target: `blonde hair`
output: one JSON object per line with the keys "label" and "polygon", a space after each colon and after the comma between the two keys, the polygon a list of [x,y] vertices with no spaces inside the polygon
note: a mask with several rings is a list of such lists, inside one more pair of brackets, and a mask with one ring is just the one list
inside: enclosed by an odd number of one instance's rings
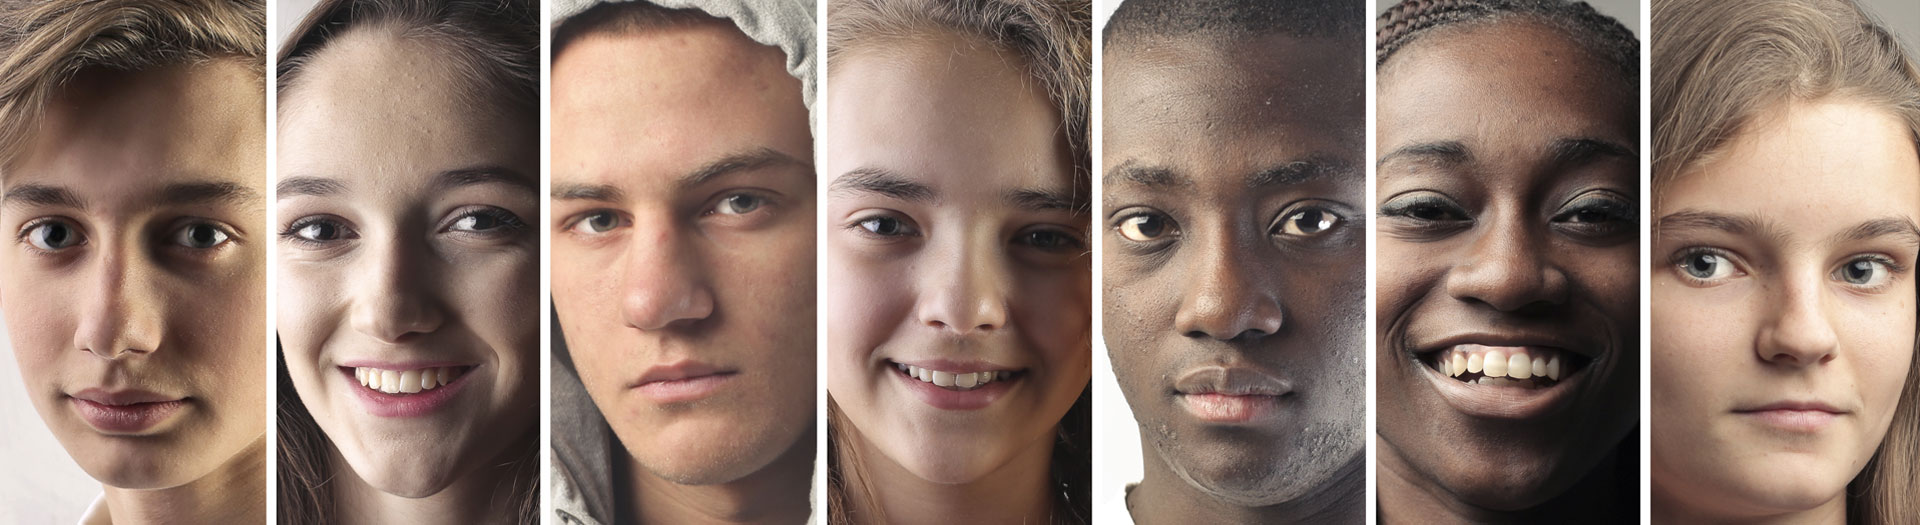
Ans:
{"label": "blonde hair", "polygon": [[217,59],[232,59],[247,64],[259,78],[264,97],[265,21],[264,0],[70,0],[41,2],[7,2],[0,5],[0,165],[10,164],[37,129],[48,102],[78,72],[89,69],[135,72],[176,65],[194,65]]}
{"label": "blonde hair", "polygon": [[[1883,109],[1903,123],[1920,156],[1920,68],[1896,38],[1850,0],[1656,0],[1650,13],[1654,34],[1652,57],[1653,177],[1656,200],[1662,187],[1684,172],[1708,160],[1761,117],[1789,102],[1844,97]],[[1890,427],[1873,458],[1847,487],[1849,522],[1871,524],[1920,523],[1920,470],[1915,464],[1920,458],[1920,355],[1912,360]]]}

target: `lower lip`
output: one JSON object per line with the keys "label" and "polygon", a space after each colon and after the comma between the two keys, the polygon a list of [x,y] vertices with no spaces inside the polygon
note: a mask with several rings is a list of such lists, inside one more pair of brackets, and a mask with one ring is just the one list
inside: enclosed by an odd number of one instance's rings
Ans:
{"label": "lower lip", "polygon": [[716,391],[730,382],[738,374],[732,373],[723,373],[672,380],[648,382],[634,387],[634,391],[656,404],[674,404],[694,402],[710,397]]}
{"label": "lower lip", "polygon": [[1574,391],[1585,381],[1586,368],[1579,370],[1550,386],[1544,387],[1516,387],[1470,384],[1448,376],[1416,360],[1409,362],[1433,384],[1441,398],[1459,413],[1472,417],[1495,419],[1533,419],[1564,409],[1572,405]]}
{"label": "lower lip", "polygon": [[70,398],[74,409],[90,426],[103,433],[112,434],[136,434],[158,426],[180,412],[187,404],[181,400],[161,402],[141,403],[125,405],[108,405],[76,398]]}
{"label": "lower lip", "polygon": [[1179,394],[1180,404],[1190,414],[1203,421],[1219,423],[1244,423],[1274,412],[1276,400],[1275,396],[1259,395],[1232,395],[1213,393],[1205,394]]}
{"label": "lower lip", "polygon": [[914,378],[888,365],[887,370],[908,389],[915,398],[928,405],[940,410],[957,411],[973,411],[985,408],[1004,395],[1019,378],[1008,380],[998,379],[972,389],[961,391],[948,389]]}
{"label": "lower lip", "polygon": [[1801,433],[1816,433],[1826,428],[1839,414],[1817,410],[1761,410],[1736,413],[1764,425],[1783,431]]}
{"label": "lower lip", "polygon": [[370,389],[358,383],[351,368],[342,369],[344,373],[344,380],[367,412],[377,417],[400,418],[420,417],[430,414],[451,403],[480,367],[474,367],[459,375],[453,382],[433,389],[411,394],[390,394]]}

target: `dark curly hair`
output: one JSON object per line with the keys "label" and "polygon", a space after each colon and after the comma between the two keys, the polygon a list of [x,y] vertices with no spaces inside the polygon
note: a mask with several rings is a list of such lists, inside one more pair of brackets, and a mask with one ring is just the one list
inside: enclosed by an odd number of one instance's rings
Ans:
{"label": "dark curly hair", "polygon": [[1556,29],[1618,70],[1627,84],[1637,90],[1639,78],[1638,60],[1640,41],[1632,32],[1614,18],[1601,14],[1584,2],[1556,0],[1408,0],[1393,6],[1378,18],[1376,67],[1383,66],[1400,50],[1421,37],[1440,29],[1484,24],[1508,19],[1523,18],[1542,23]]}

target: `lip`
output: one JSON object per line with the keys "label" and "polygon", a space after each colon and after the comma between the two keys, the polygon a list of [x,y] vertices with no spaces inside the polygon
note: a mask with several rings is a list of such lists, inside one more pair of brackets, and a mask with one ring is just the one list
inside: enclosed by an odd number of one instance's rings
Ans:
{"label": "lip", "polygon": [[657,365],[646,370],[639,378],[629,385],[630,389],[653,403],[662,405],[694,402],[711,396],[738,376],[739,372],[696,361],[686,360],[666,365]]}
{"label": "lip", "polygon": [[187,407],[187,398],[144,391],[108,391],[103,389],[93,388],[68,395],[72,410],[97,431],[111,435],[137,435],[155,428],[172,419]]}
{"label": "lip", "polygon": [[1176,404],[1193,417],[1204,422],[1226,424],[1246,423],[1280,417],[1280,400],[1293,392],[1292,383],[1261,371],[1246,367],[1208,366],[1185,371],[1175,382],[1173,392]]}
{"label": "lip", "polygon": [[1836,419],[1851,413],[1818,401],[1780,401],[1753,407],[1736,409],[1732,412],[1746,420],[1780,431],[1795,433],[1817,433],[1826,428]]}
{"label": "lip", "polygon": [[996,379],[986,384],[964,391],[950,390],[912,377],[895,367],[895,363],[955,373],[1002,372],[1024,372],[1025,370],[982,361],[955,361],[940,359],[911,361],[885,361],[880,366],[907,389],[914,398],[936,409],[947,411],[977,411],[985,408],[1004,396],[1016,385],[1025,380],[1026,374],[1022,373],[1007,379]]}
{"label": "lip", "polygon": [[[483,366],[466,363],[420,363],[386,364],[357,361],[354,366],[343,365],[336,368],[341,372],[341,379],[364,410],[377,417],[406,418],[426,416],[451,403]],[[455,366],[467,366],[471,368],[462,373],[450,383],[432,389],[410,394],[390,394],[369,389],[359,383],[355,378],[354,371],[356,367],[370,367],[396,371]]]}

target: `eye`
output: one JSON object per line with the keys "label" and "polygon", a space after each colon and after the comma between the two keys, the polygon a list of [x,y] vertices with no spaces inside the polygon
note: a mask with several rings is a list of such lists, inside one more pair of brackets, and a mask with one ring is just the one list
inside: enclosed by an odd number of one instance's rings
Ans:
{"label": "eye", "polygon": [[767,202],[766,198],[751,194],[742,193],[728,196],[724,198],[712,209],[711,213],[727,215],[743,215],[754,211],[762,207]]}
{"label": "eye", "polygon": [[1696,249],[1681,253],[1675,263],[1684,276],[1699,284],[1716,284],[1720,281],[1736,276],[1737,269],[1729,256],[1716,250]]}
{"label": "eye", "polygon": [[285,238],[308,243],[328,243],[355,238],[355,233],[345,224],[336,218],[325,216],[311,216],[296,221],[281,234]]}
{"label": "eye", "polygon": [[885,237],[893,237],[911,235],[918,233],[913,226],[900,218],[890,216],[880,215],[862,219],[856,222],[856,226],[868,234]]}
{"label": "eye", "polygon": [[75,226],[67,222],[56,220],[48,220],[29,225],[22,233],[22,237],[33,247],[45,251],[58,251],[84,243],[86,239]]}
{"label": "eye", "polygon": [[1833,277],[1843,282],[1862,288],[1879,288],[1887,283],[1895,269],[1890,261],[1875,257],[1861,257],[1846,262],[1834,271]]}
{"label": "eye", "polygon": [[1331,229],[1340,223],[1342,219],[1331,211],[1315,207],[1310,207],[1295,211],[1283,217],[1274,234],[1299,237],[1309,237],[1321,234]]}
{"label": "eye", "polygon": [[1163,215],[1155,213],[1141,213],[1123,219],[1118,227],[1119,232],[1123,238],[1136,242],[1151,242],[1177,233],[1170,219]]}
{"label": "eye", "polygon": [[172,234],[172,242],[180,246],[193,249],[212,249],[227,243],[231,237],[228,233],[215,225],[207,223],[193,223],[180,228]]}
{"label": "eye", "polygon": [[1080,251],[1086,249],[1086,244],[1076,236],[1068,233],[1051,229],[1035,229],[1020,233],[1016,239],[1016,243],[1030,246],[1047,251]]}
{"label": "eye", "polygon": [[1385,216],[1402,217],[1425,222],[1444,222],[1465,221],[1471,219],[1460,205],[1445,196],[1432,192],[1423,191],[1400,196],[1382,204],[1379,213]]}
{"label": "eye", "polygon": [[456,218],[452,224],[447,227],[449,231],[476,233],[502,233],[507,230],[516,230],[526,226],[517,215],[503,209],[491,207],[482,207],[464,213]]}
{"label": "eye", "polygon": [[1572,231],[1592,236],[1603,236],[1630,231],[1630,226],[1637,222],[1636,207],[1633,202],[1606,190],[1596,190],[1577,198],[1552,218],[1554,222]]}
{"label": "eye", "polygon": [[602,210],[592,212],[579,218],[570,226],[568,230],[586,234],[601,234],[612,230],[623,225],[623,220],[616,212]]}

